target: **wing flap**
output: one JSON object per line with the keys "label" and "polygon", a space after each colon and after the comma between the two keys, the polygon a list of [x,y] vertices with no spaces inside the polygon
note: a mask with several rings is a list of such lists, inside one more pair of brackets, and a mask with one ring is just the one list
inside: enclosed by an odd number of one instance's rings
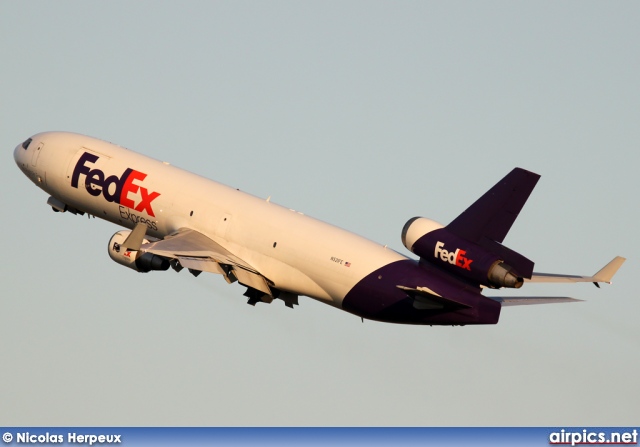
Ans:
{"label": "wing flap", "polygon": [[196,270],[225,275],[226,273],[218,263],[210,258],[200,258],[184,256],[178,256],[181,266],[190,269]]}
{"label": "wing flap", "polygon": [[239,283],[265,293],[266,294],[271,296],[272,293],[265,278],[261,275],[256,274],[248,271],[241,268],[234,268],[234,273]]}

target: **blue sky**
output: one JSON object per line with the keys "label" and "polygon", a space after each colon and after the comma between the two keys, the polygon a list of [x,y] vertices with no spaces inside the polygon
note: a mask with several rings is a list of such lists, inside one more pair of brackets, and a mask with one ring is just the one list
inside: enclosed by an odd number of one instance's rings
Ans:
{"label": "blue sky", "polygon": [[[6,425],[438,425],[638,425],[640,306],[635,287],[638,211],[640,120],[640,6],[635,2],[184,2],[0,2],[0,141],[5,152],[0,199],[6,254],[0,277],[0,349],[4,379],[0,384],[0,421]],[[240,285],[227,285],[220,276],[166,273],[138,274],[110,261],[105,246],[117,227],[106,222],[53,212],[45,205],[47,196],[24,177],[12,161],[13,148],[33,133],[64,129],[102,138],[317,217],[406,253],[399,236],[405,221],[419,214],[446,224],[516,165],[543,175],[505,243],[535,261],[537,271],[592,274],[617,254],[629,258],[610,286],[527,285],[517,293],[574,296],[587,302],[504,309],[497,327],[407,327],[366,321],[305,298],[294,311],[281,304],[247,306]]]}

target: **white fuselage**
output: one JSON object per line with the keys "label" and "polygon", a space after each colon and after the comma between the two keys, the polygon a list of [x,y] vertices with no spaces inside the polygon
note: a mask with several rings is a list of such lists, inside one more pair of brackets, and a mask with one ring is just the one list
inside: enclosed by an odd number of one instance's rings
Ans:
{"label": "white fuselage", "polygon": [[[19,167],[35,184],[65,204],[95,216],[129,228],[140,222],[147,224],[147,235],[161,238],[181,228],[193,229],[209,237],[252,266],[281,290],[314,298],[340,308],[344,296],[364,277],[383,266],[407,258],[392,250],[359,236],[276,204],[110,143],[78,134],[62,132],[48,132],[34,135],[27,149],[17,146],[13,154]],[[125,172],[133,172],[124,183]]]}

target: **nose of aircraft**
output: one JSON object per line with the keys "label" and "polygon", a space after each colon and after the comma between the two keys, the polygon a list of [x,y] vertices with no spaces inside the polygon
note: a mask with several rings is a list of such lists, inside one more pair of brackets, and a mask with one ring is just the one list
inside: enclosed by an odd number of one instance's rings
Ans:
{"label": "nose of aircraft", "polygon": [[19,168],[23,169],[28,162],[27,157],[28,159],[28,149],[32,141],[32,138],[29,138],[22,143],[17,146],[14,150],[14,159]]}

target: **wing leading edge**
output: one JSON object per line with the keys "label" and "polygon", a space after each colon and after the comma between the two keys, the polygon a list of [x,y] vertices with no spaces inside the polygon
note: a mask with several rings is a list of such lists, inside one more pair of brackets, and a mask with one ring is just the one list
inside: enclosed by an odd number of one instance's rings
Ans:
{"label": "wing leading edge", "polygon": [[[237,281],[241,284],[272,297],[272,291],[270,287],[270,281],[248,263],[236,256],[217,242],[205,235],[195,230],[187,228],[182,228],[159,241],[138,245],[140,250],[177,261],[178,263],[172,262],[172,266],[176,269],[187,268],[196,276],[203,271],[224,275],[225,280],[230,283]],[[135,232],[139,230],[137,225],[130,235],[133,240],[133,245],[143,238]]]}

